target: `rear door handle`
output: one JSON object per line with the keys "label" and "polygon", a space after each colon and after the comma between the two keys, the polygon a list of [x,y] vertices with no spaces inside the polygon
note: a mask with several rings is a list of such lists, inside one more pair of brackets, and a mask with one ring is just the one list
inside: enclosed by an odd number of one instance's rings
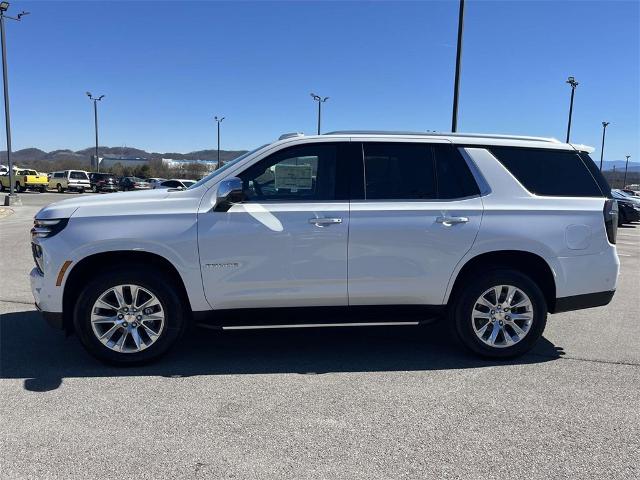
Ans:
{"label": "rear door handle", "polygon": [[320,218],[309,218],[308,222],[317,226],[322,227],[334,224],[338,224],[342,223],[342,218],[329,218],[324,217]]}
{"label": "rear door handle", "polygon": [[469,221],[468,217],[453,217],[441,216],[436,218],[436,222],[444,225],[445,226],[451,226],[457,224],[466,223]]}

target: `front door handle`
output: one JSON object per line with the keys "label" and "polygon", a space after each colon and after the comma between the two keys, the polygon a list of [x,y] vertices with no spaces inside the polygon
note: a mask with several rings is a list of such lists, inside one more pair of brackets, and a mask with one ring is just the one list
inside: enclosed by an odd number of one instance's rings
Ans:
{"label": "front door handle", "polygon": [[320,218],[309,218],[308,222],[317,226],[322,227],[334,224],[338,224],[342,223],[342,218],[329,218],[324,217]]}
{"label": "front door handle", "polygon": [[448,227],[457,224],[466,223],[469,221],[468,217],[455,217],[441,216],[436,218],[436,222]]}

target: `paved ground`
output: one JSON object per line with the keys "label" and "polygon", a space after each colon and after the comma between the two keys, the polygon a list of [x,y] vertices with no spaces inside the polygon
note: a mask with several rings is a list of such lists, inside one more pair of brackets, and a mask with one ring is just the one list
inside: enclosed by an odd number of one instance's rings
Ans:
{"label": "paved ground", "polygon": [[163,361],[145,368],[117,369],[103,366],[86,355],[75,337],[67,338],[46,326],[34,311],[26,274],[31,266],[28,229],[38,206],[68,195],[24,193],[22,206],[0,216],[0,478],[31,478],[291,478],[357,478],[378,479],[401,478],[638,478],[640,474],[640,303],[640,224],[619,230],[619,244],[622,266],[619,290],[610,306],[551,316],[545,336],[534,352],[516,361],[501,364],[479,360],[448,343],[439,327],[412,327],[221,333],[198,329]]}

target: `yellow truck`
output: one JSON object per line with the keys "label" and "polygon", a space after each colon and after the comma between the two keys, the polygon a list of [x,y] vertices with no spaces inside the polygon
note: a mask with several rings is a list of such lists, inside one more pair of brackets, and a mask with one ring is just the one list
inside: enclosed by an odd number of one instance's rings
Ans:
{"label": "yellow truck", "polygon": [[[43,193],[46,191],[48,184],[48,178],[46,174],[40,174],[36,171],[31,169],[17,169],[14,174],[14,183],[15,191],[22,192],[28,189]],[[10,190],[10,178],[8,172],[6,174],[0,175],[0,191]]]}

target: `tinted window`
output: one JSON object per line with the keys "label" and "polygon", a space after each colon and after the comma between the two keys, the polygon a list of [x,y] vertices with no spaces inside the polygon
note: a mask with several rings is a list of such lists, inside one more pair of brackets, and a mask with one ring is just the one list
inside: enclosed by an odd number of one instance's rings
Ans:
{"label": "tinted window", "polygon": [[54,178],[62,178],[64,176],[63,173],[64,172],[57,172],[55,173],[54,174]]}
{"label": "tinted window", "polygon": [[253,165],[239,175],[243,182],[243,189],[247,199],[256,201],[271,200],[332,200],[338,198],[336,186],[338,146],[334,144],[327,144],[323,143],[291,147],[277,152]]}
{"label": "tinted window", "polygon": [[488,147],[492,153],[518,180],[524,187],[532,193],[540,195],[557,196],[602,196],[603,194],[589,171],[576,152],[560,150],[549,150],[506,147]]}
{"label": "tinted window", "polygon": [[597,183],[602,193],[607,197],[611,197],[611,188],[607,181],[599,169],[594,162],[586,152],[580,152],[579,155],[585,165]]}
{"label": "tinted window", "polygon": [[87,175],[85,172],[75,171],[71,171],[69,177],[69,178],[74,179],[84,180],[88,179]]}
{"label": "tinted window", "polygon": [[179,182],[175,181],[166,181],[162,183],[161,186],[166,187],[172,188],[176,188],[180,186]]}
{"label": "tinted window", "polygon": [[364,190],[365,198],[370,200],[379,199],[436,199],[436,183],[433,158],[430,145],[426,144],[396,143],[381,143],[374,142],[363,144],[365,186]]}
{"label": "tinted window", "polygon": [[446,144],[434,144],[433,147],[436,164],[437,183],[438,191],[438,198],[443,199],[451,199],[468,197],[480,194],[480,191],[471,171],[459,151],[454,146]]}

